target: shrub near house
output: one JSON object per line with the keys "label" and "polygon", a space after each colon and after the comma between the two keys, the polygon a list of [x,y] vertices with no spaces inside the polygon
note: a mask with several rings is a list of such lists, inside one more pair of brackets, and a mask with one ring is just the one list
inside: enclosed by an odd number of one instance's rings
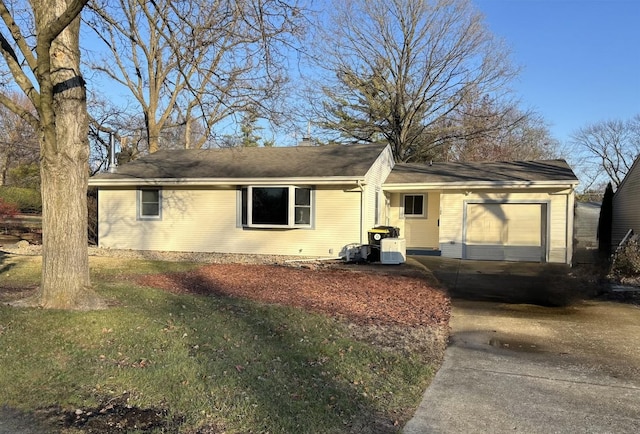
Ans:
{"label": "shrub near house", "polygon": [[[24,209],[32,210],[41,208],[38,193],[38,200],[34,202],[32,194],[27,193],[22,196],[18,193],[18,198],[23,197],[28,199],[30,195],[32,200],[19,201],[7,200],[5,196],[14,197],[11,195],[0,196],[0,245],[12,244],[21,240],[26,240],[32,243],[39,244],[41,241],[41,219],[40,215],[26,215],[22,214],[24,211],[20,204],[25,205]],[[8,190],[14,194],[16,190],[28,190],[26,189],[16,189],[0,188],[0,192],[4,193]],[[37,203],[39,207],[25,206],[28,204],[35,204]]]}
{"label": "shrub near house", "polygon": [[0,197],[0,222],[5,223],[9,219],[15,218],[18,213],[18,209],[14,204],[6,202]]}
{"label": "shrub near house", "polygon": [[40,192],[34,189],[15,187],[0,187],[0,199],[7,203],[13,204],[17,208],[19,213],[34,213],[39,214],[42,210],[42,202]]}
{"label": "shrub near house", "polygon": [[634,235],[628,240],[626,244],[617,251],[612,266],[612,274],[620,278],[635,278],[638,283],[640,283],[640,235]]}

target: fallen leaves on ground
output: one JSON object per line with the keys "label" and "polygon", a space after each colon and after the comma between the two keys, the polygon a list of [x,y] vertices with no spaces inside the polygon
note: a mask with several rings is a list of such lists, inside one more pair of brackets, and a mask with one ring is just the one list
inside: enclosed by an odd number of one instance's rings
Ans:
{"label": "fallen leaves on ground", "polygon": [[444,291],[431,285],[425,275],[406,276],[389,273],[360,272],[337,268],[324,268],[312,269],[273,265],[229,264],[210,264],[188,272],[146,275],[135,279],[139,284],[158,288],[179,294],[218,295],[245,298],[257,301],[297,307],[346,319],[360,325],[382,325],[423,326],[446,325],[450,314],[450,302]]}

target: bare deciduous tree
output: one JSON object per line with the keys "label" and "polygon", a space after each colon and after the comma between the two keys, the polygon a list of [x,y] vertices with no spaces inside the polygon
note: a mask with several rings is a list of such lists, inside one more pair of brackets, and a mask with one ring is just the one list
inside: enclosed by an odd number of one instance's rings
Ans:
{"label": "bare deciduous tree", "polygon": [[114,135],[116,148],[114,151],[118,160],[118,165],[123,160],[125,162],[136,158],[143,148],[146,149],[146,131],[143,117],[139,114],[133,114],[129,107],[120,107],[105,97],[95,94],[91,94],[88,103],[88,108],[90,119],[89,127],[90,159],[90,171],[92,175],[106,169],[108,165],[110,146],[110,136]]}
{"label": "bare deciduous tree", "polygon": [[461,105],[454,116],[446,120],[450,125],[448,129],[453,131],[451,139],[443,139],[442,150],[447,161],[495,161],[534,160],[556,158],[558,144],[556,140],[552,138],[548,128],[543,119],[531,111],[523,112],[513,102],[502,103],[486,96],[481,98],[475,98]]}
{"label": "bare deciduous tree", "polygon": [[333,74],[323,88],[322,127],[339,133],[342,139],[371,142],[385,141],[391,144],[397,161],[415,161],[431,157],[435,149],[449,139],[461,134],[460,130],[442,130],[449,118],[455,118],[456,112],[473,95],[498,97],[505,91],[505,85],[516,75],[508,60],[508,51],[484,26],[482,16],[467,0],[347,0],[333,3],[335,12],[321,39],[323,49],[317,56],[321,64]]}
{"label": "bare deciduous tree", "polygon": [[87,0],[42,0],[12,4],[0,0],[0,16],[3,25],[0,29],[0,53],[12,80],[32,102],[36,114],[17,104],[4,92],[0,92],[0,103],[32,125],[39,132],[41,177],[43,240],[42,280],[39,295],[34,302],[46,308],[80,309],[100,306],[101,302],[90,287],[88,259],[87,226],[88,143],[87,138],[88,122],[85,84],[80,71],[80,54],[79,45],[80,13]]}
{"label": "bare deciduous tree", "polygon": [[[612,120],[599,122],[582,127],[572,135],[573,154],[577,156],[573,158],[575,166],[583,173],[585,189],[588,189],[591,185],[609,181],[617,188],[623,180],[634,161],[640,154],[640,113],[629,120]],[[601,175],[604,171],[605,180]]]}
{"label": "bare deciduous tree", "polygon": [[[182,145],[187,148],[200,148],[209,140],[214,126],[234,113],[249,107],[266,108],[271,102],[275,101],[286,80],[284,69],[278,66],[284,58],[278,50],[279,44],[287,44],[296,31],[301,11],[297,6],[277,0],[206,0],[180,1],[160,0],[153,2],[138,0],[120,0],[116,3],[103,0],[93,0],[90,4],[92,14],[85,18],[108,49],[110,57],[92,62],[91,66],[130,91],[144,116],[149,151],[154,152],[162,146],[162,130],[182,131]],[[194,139],[194,130],[202,133]]]}

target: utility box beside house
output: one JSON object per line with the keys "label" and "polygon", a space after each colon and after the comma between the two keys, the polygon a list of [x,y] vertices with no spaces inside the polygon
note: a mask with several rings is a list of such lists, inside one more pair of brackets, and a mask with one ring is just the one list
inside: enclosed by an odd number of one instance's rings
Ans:
{"label": "utility box beside house", "polygon": [[376,262],[381,261],[381,252],[382,240],[389,238],[399,238],[400,232],[398,227],[390,226],[377,226],[368,231],[368,241],[371,248],[370,255],[366,258],[370,262]]}
{"label": "utility box beside house", "polygon": [[401,264],[406,262],[406,240],[403,238],[385,238],[381,240],[380,253],[380,262],[383,264]]}

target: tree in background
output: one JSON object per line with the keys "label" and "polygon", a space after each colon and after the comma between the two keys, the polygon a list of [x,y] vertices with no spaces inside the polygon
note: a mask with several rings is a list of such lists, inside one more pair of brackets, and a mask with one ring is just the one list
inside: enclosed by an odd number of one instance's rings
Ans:
{"label": "tree in background", "polygon": [[[148,152],[154,152],[164,146],[162,135],[164,130],[180,131],[182,148],[199,148],[208,142],[215,126],[236,112],[244,111],[248,107],[260,109],[262,117],[273,111],[286,80],[282,64],[284,57],[279,49],[288,44],[299,31],[300,11],[295,2],[284,3],[279,0],[207,0],[179,1],[161,0],[150,2],[135,0],[121,0],[114,2],[103,0],[92,0],[90,6],[91,14],[84,18],[107,48],[108,56],[90,62],[90,66],[129,91],[134,98],[144,119],[145,135],[148,142]],[[194,137],[193,131],[199,128],[198,134]]]}
{"label": "tree in background", "polygon": [[90,170],[92,175],[108,168],[111,134],[115,139],[117,164],[123,164],[138,157],[146,148],[147,141],[145,131],[144,120],[141,115],[132,114],[128,107],[120,107],[108,99],[96,93],[91,93],[88,102],[88,109],[90,117],[89,130],[89,140],[91,152],[90,157]]}
{"label": "tree in background", "polygon": [[15,85],[22,90],[35,109],[35,113],[16,103],[6,91],[0,92],[0,103],[29,123],[39,134],[42,203],[43,251],[41,287],[36,303],[46,308],[81,309],[101,306],[101,301],[90,288],[87,235],[87,204],[86,199],[89,149],[87,140],[88,122],[85,83],[80,71],[80,52],[79,47],[80,13],[87,0],[40,0],[13,5],[0,0],[0,16],[3,25],[0,29],[0,52],[12,83],[5,83],[5,89]]}
{"label": "tree in background", "polygon": [[239,126],[240,130],[238,134],[226,134],[215,141],[215,146],[222,148],[251,147],[257,147],[261,146],[266,147],[271,147],[275,145],[275,139],[266,139],[261,136],[260,133],[264,128],[258,125],[258,116],[254,110],[249,109],[243,113],[239,121]]}
{"label": "tree in background", "polygon": [[[39,181],[34,182],[33,175],[33,168],[38,166],[39,150],[38,138],[32,124],[28,122],[13,111],[2,105],[0,109],[0,186],[9,185],[24,187],[28,186],[39,188]],[[33,106],[25,95],[10,90],[6,92],[6,96],[14,104],[27,112],[34,114]],[[34,174],[39,176],[37,169]]]}
{"label": "tree in background", "polygon": [[[587,125],[581,128],[572,135],[572,148],[569,152],[574,155],[573,160],[574,166],[584,173],[583,181],[586,191],[595,185],[610,181],[617,190],[633,163],[640,153],[640,113],[629,120],[615,120],[603,121]],[[605,177],[600,176],[604,171]]]}
{"label": "tree in background", "polygon": [[533,112],[523,112],[513,103],[504,103],[485,96],[480,98],[474,98],[462,104],[453,117],[447,120],[451,134],[450,138],[442,137],[443,144],[442,149],[444,155],[442,159],[449,161],[506,161],[552,159],[557,157],[558,143],[551,135],[547,126],[542,118]]}
{"label": "tree in background", "polygon": [[[495,101],[506,97],[505,90],[508,83],[516,74],[508,59],[508,51],[485,27],[481,14],[466,0],[348,0],[333,3],[334,13],[321,38],[317,38],[322,45],[315,54],[319,65],[330,72],[328,82],[315,85],[324,92],[318,112],[321,126],[332,132],[342,141],[386,142],[390,144],[396,161],[423,161],[443,152],[439,149],[452,140],[477,137],[488,131],[496,131],[504,127],[503,123],[474,125],[470,122],[460,125],[465,116],[464,108],[487,95]],[[506,121],[509,128],[520,120],[500,115],[491,121]]]}

